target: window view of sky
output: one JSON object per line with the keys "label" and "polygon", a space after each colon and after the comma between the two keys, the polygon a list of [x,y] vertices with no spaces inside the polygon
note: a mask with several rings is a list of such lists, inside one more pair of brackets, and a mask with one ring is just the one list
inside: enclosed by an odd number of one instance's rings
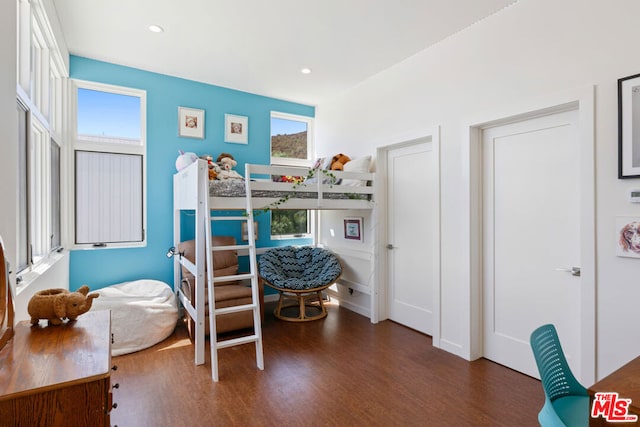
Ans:
{"label": "window view of sky", "polygon": [[77,120],[78,126],[77,131],[78,135],[86,135],[119,138],[126,138],[139,140],[141,127],[140,118],[140,98],[133,96],[80,88],[77,95],[78,107]]}
{"label": "window view of sky", "polygon": [[302,132],[307,130],[307,126],[306,122],[299,121],[272,117],[271,120],[271,136],[278,135],[287,135]]}

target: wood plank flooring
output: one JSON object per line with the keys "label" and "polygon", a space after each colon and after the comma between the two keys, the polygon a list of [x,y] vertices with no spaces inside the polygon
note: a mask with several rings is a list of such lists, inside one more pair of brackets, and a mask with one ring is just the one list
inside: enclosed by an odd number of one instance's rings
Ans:
{"label": "wood plank flooring", "polygon": [[322,320],[300,324],[284,322],[272,317],[273,306],[267,303],[263,327],[265,371],[256,369],[254,344],[220,350],[220,381],[216,384],[211,379],[208,348],[206,365],[194,366],[194,350],[183,325],[179,325],[171,337],[148,350],[112,358],[118,369],[111,380],[121,386],[113,391],[113,400],[119,405],[111,413],[111,423],[120,427],[141,426],[536,426],[538,412],[544,401],[542,386],[539,381],[484,359],[469,362],[431,346],[431,338],[389,321],[371,324],[369,319],[330,303],[328,317]]}

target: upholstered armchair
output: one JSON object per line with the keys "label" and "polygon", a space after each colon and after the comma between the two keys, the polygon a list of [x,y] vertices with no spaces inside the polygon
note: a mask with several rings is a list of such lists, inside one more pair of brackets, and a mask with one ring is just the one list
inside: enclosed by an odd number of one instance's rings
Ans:
{"label": "upholstered armchair", "polygon": [[[221,282],[215,284],[215,307],[219,308],[247,304],[252,304],[251,287],[235,280],[234,282]],[[251,311],[243,311],[245,312],[231,313],[217,316],[216,321],[217,333],[222,333],[245,329],[253,327],[253,315]],[[226,276],[238,274],[238,257],[235,250],[213,251],[214,277]],[[183,265],[181,285],[183,291],[190,299],[195,305],[195,278]],[[195,263],[195,240],[181,242],[177,250],[190,261]],[[228,246],[237,244],[235,238],[230,236],[212,236],[212,246]],[[205,289],[205,334],[209,335],[209,322],[208,293]],[[185,310],[185,318],[191,339],[195,330],[195,324]],[[259,284],[259,301],[261,312],[261,318],[263,318],[263,285]]]}

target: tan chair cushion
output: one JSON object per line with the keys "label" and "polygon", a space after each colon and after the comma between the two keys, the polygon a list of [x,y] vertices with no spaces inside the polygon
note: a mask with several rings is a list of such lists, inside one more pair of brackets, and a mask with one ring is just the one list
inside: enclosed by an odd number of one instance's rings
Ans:
{"label": "tan chair cushion", "polygon": [[[229,250],[227,251],[213,251],[214,277],[234,275],[238,274],[238,259],[236,251]],[[189,240],[180,243],[178,246],[178,252],[180,253],[191,262],[195,264],[196,240]],[[212,246],[229,246],[237,244],[235,238],[231,236],[212,236]],[[182,277],[192,283],[196,283],[194,277],[183,265],[182,270]],[[216,287],[230,285],[234,285],[239,282],[222,282],[216,283]],[[205,264],[205,272],[207,271]]]}
{"label": "tan chair cushion", "polygon": [[[221,308],[247,304],[251,304],[252,300],[251,288],[236,281],[230,282],[220,282],[215,284],[215,292],[216,308]],[[216,320],[216,328],[218,333],[228,332],[253,327],[253,316],[251,312],[230,313],[218,316]],[[228,276],[238,274],[238,259],[236,251],[230,250],[226,251],[213,251],[214,277]],[[195,278],[183,265],[181,286],[184,293],[195,305]],[[195,263],[195,240],[189,240],[178,244],[178,251],[191,262]],[[212,236],[212,246],[229,246],[237,244],[235,238],[231,236]],[[208,293],[205,286],[205,334],[209,335],[208,306]],[[186,310],[185,315],[190,335],[192,335],[194,326]],[[259,283],[259,302],[262,316],[263,285]]]}

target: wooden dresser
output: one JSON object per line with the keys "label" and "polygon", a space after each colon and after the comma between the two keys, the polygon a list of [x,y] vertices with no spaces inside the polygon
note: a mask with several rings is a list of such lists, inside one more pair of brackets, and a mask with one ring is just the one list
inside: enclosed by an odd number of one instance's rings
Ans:
{"label": "wooden dresser", "polygon": [[15,328],[15,335],[0,352],[0,426],[75,426],[109,426],[112,404],[111,383],[111,346],[110,311],[88,311],[75,321],[58,326],[44,326],[31,327],[28,322],[19,322]]}

